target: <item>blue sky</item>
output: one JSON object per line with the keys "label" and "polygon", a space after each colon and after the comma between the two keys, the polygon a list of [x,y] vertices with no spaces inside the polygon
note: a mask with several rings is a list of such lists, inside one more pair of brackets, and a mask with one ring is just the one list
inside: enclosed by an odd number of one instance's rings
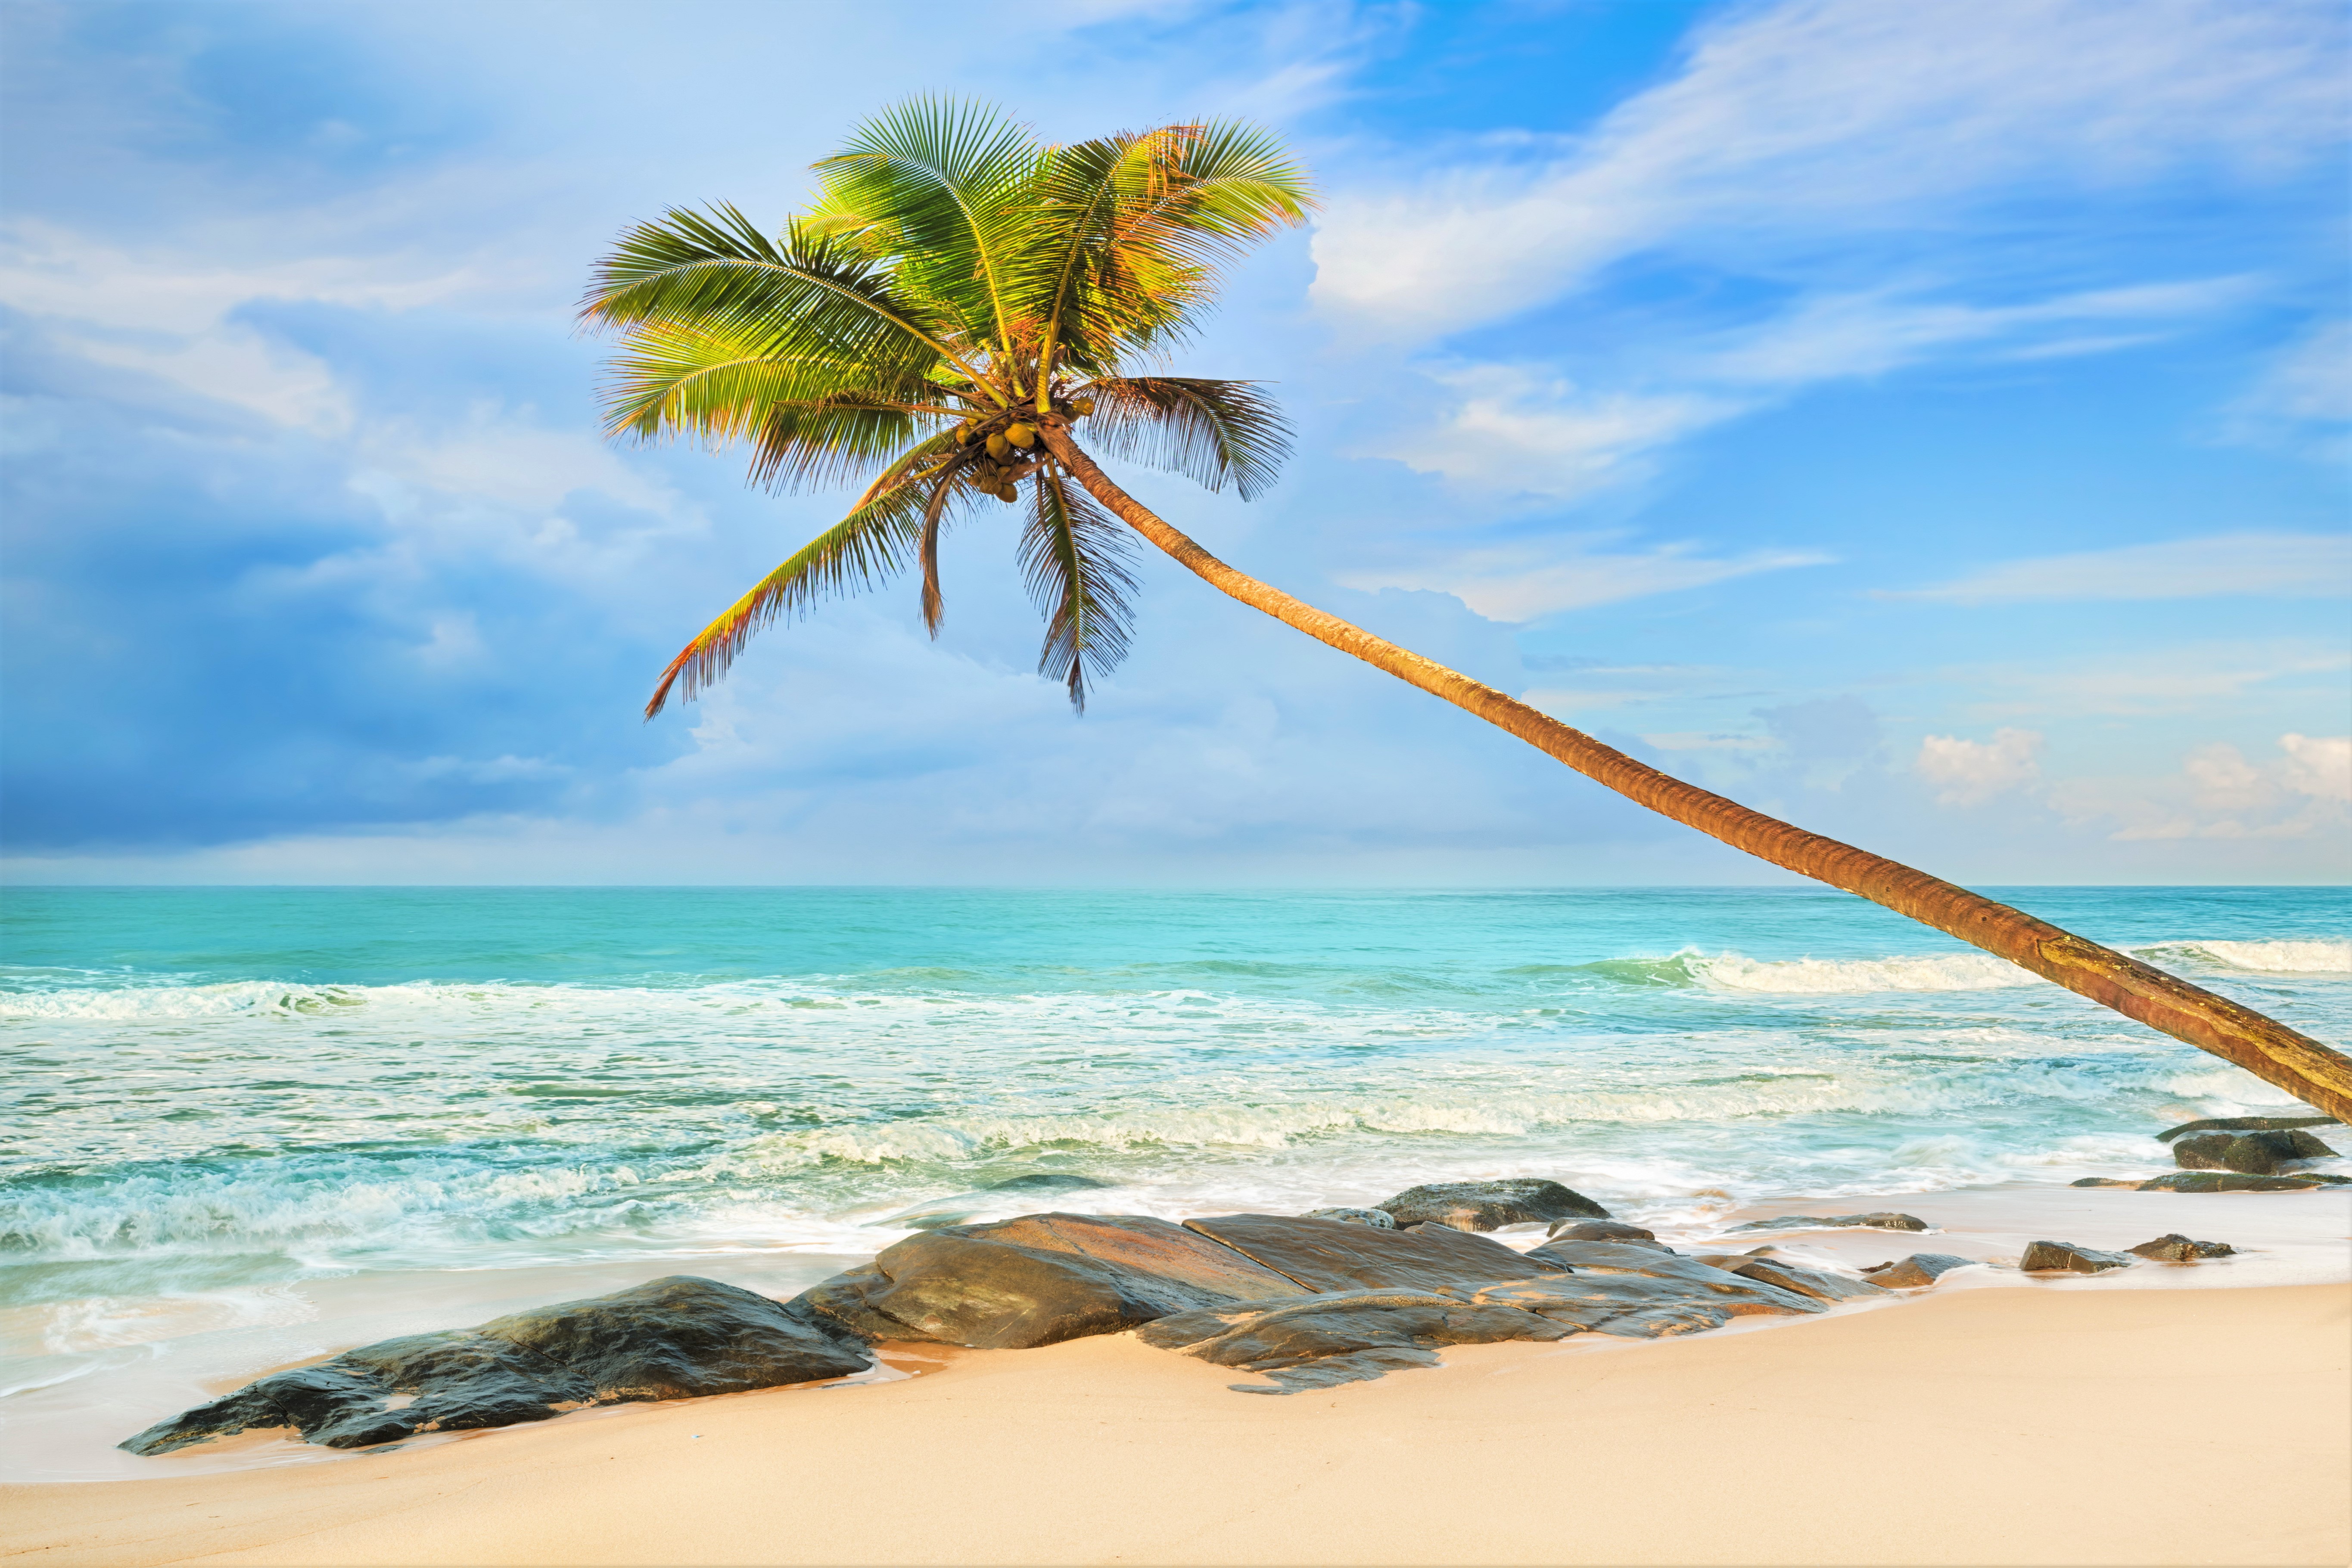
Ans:
{"label": "blue sky", "polygon": [[641,724],[643,696],[677,646],[844,503],[748,491],[733,459],[601,443],[592,405],[599,347],[572,327],[588,262],[626,224],[676,204],[726,199],[774,224],[806,195],[807,167],[866,112],[918,91],[989,97],[1056,139],[1200,115],[1249,115],[1282,129],[1318,174],[1318,224],[1259,253],[1182,368],[1275,382],[1301,434],[1283,484],[1249,506],[1141,474],[1136,490],[1235,563],[1714,789],[1965,882],[2315,881],[2352,874],[2352,579],[2343,11],[2294,0],[1713,4],[823,5],[11,4],[5,26],[5,816],[6,872],[21,881],[1563,883],[1779,879],[1468,720],[1147,561],[1136,653],[1077,718],[1034,667],[1038,633],[1004,539],[975,528],[950,542],[946,634],[926,639],[905,583],[767,633],[710,698]]}

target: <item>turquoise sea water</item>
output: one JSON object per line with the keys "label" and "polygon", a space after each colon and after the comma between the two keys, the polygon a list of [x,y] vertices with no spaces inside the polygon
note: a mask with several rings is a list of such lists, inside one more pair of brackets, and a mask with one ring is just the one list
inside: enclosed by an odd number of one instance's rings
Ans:
{"label": "turquoise sea water", "polygon": [[[933,1221],[1037,1206],[991,1184],[1044,1170],[1108,1183],[1084,1207],[1176,1215],[1375,1201],[1418,1181],[1503,1174],[1554,1175],[1632,1217],[1679,1224],[1764,1198],[1914,1192],[2154,1173],[2165,1162],[2147,1134],[2179,1120],[2279,1108],[2286,1098],[2239,1071],[1873,906],[1826,890],[1665,889],[1484,893],[1098,893],[884,889],[19,889],[7,895],[0,1026],[7,1109],[0,1163],[0,1463],[76,1410],[119,1437],[166,1411],[157,1378],[196,1384],[403,1329],[473,1321],[492,1310],[683,1269],[784,1289]],[[2352,1041],[2352,899],[2327,889],[2021,889],[1994,894],[2244,1000],[2323,1039]]]}

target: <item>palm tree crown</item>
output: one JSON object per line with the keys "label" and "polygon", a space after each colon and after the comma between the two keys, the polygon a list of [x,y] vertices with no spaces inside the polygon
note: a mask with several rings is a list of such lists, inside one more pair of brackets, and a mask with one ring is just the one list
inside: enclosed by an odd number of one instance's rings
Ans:
{"label": "palm tree crown", "polygon": [[1270,481],[1287,445],[1287,427],[1272,402],[1248,383],[1139,374],[1188,334],[1213,294],[1221,263],[1280,226],[1301,223],[1313,201],[1306,175],[1269,134],[1241,123],[1180,124],[1056,147],[978,106],[917,100],[879,116],[819,165],[819,199],[772,240],[734,207],[670,213],[629,230],[596,268],[583,316],[621,335],[605,391],[612,433],[749,446],[754,481],[784,489],[871,478],[849,512],[770,574],[690,642],[664,673],[646,712],[717,680],[754,630],[818,597],[919,563],[924,620],[936,637],[943,611],[937,548],[941,531],[984,498],[1026,505],[1019,550],[1023,573],[1048,623],[1039,668],[1066,683],[1074,705],[1125,654],[1130,617],[1129,535],[1038,441],[1040,419],[1084,420],[1097,449],[1254,497]]}

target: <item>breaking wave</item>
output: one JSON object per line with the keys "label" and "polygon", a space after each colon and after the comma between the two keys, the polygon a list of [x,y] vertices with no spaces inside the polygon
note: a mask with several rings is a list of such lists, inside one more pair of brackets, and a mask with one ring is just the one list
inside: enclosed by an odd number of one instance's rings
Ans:
{"label": "breaking wave", "polygon": [[2352,939],[2287,939],[2268,941],[2187,941],[2158,944],[2134,950],[2137,956],[2156,964],[2182,963],[2269,974],[2352,974]]}

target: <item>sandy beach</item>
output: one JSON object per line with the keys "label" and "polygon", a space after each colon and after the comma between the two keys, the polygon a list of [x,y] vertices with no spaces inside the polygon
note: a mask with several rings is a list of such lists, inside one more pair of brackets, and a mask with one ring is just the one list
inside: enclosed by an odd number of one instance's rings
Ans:
{"label": "sandy beach", "polygon": [[878,1386],[755,1394],[616,1411],[324,1464],[163,1480],[9,1488],[6,1561],[45,1564],[1472,1563],[2340,1563],[2352,1554],[2352,1288],[2327,1285],[2223,1289],[1979,1289],[1831,1317],[1658,1343],[1496,1344],[1451,1351],[1444,1367],[1320,1394],[1259,1398],[1229,1391],[1234,1373],[1116,1336],[1024,1352],[919,1352],[916,1377]]}

